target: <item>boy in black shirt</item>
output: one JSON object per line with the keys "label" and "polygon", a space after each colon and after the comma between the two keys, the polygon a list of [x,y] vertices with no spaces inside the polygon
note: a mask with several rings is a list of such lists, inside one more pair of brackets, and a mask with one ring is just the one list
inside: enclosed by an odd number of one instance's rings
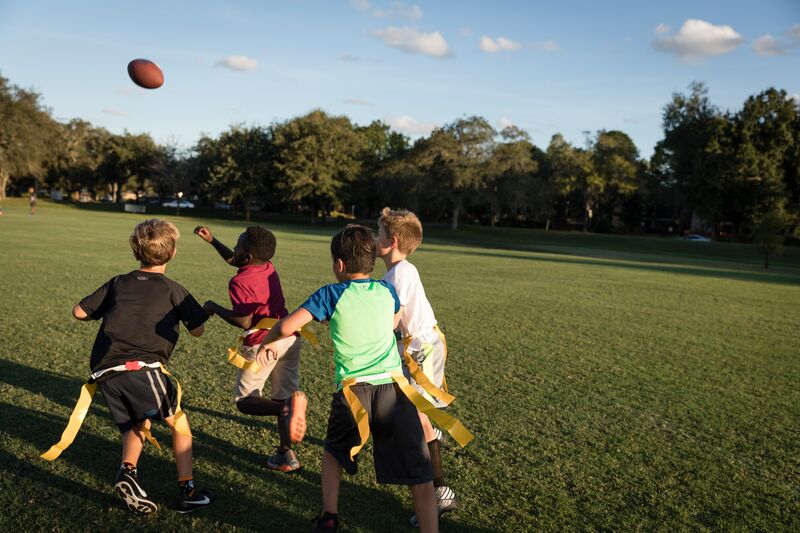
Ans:
{"label": "boy in black shirt", "polygon": [[158,508],[138,483],[137,464],[145,438],[149,436],[150,420],[164,420],[171,428],[179,483],[178,512],[187,513],[209,505],[213,497],[211,493],[195,488],[192,472],[192,439],[185,414],[179,408],[178,393],[164,374],[162,365],[167,363],[179,336],[179,325],[181,321],[193,336],[202,336],[208,315],[185,288],[165,276],[166,263],[174,257],[179,234],[175,225],[163,220],[151,219],[137,225],[130,238],[130,244],[136,259],[140,261],[140,269],[114,277],[74,307],[72,316],[79,320],[102,320],[91,354],[92,379],[96,381],[123,436],[122,463],[115,482],[115,490],[126,502],[130,510],[144,514],[152,513]]}

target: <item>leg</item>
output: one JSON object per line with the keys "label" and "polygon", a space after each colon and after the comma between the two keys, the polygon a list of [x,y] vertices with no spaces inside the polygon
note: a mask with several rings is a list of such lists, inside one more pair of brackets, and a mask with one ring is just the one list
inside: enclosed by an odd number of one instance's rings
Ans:
{"label": "leg", "polygon": [[[175,458],[178,477],[179,482],[193,480],[192,461],[192,437],[181,434],[174,428],[174,416],[165,418],[165,421],[172,430],[173,449]],[[188,426],[188,418],[187,420],[187,428]]]}
{"label": "leg", "polygon": [[321,480],[324,512],[336,515],[338,512],[338,499],[342,472],[342,468],[337,459],[328,451],[324,451],[322,465]]}
{"label": "leg", "polygon": [[427,483],[409,486],[412,497],[415,512],[421,533],[434,533],[438,531],[438,510],[432,481]]}
{"label": "leg", "polygon": [[[124,433],[122,439],[122,464],[129,464],[136,467],[143,448],[144,440],[144,436],[139,430],[140,426],[136,426]],[[146,420],[140,424],[149,429],[150,424],[149,420]]]}
{"label": "leg", "polygon": [[419,419],[422,426],[425,437],[426,442],[429,443],[437,438],[433,427],[430,421],[429,417],[420,411],[418,411]]}

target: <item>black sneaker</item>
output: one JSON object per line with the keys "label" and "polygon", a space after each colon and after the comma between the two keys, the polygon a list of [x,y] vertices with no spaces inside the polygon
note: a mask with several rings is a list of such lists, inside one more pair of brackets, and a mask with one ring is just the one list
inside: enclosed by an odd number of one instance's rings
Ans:
{"label": "black sneaker", "polygon": [[139,483],[136,469],[123,466],[118,471],[114,487],[115,492],[124,500],[130,510],[135,513],[142,514],[150,514],[156,512],[158,508],[155,502],[149,499],[146,493]]}
{"label": "black sneaker", "polygon": [[294,451],[289,449],[282,453],[276,450],[276,453],[268,457],[267,462],[267,467],[273,470],[279,470],[283,472],[291,472],[300,469],[301,465]]}
{"label": "black sneaker", "polygon": [[177,512],[185,514],[193,512],[199,509],[207,507],[214,501],[215,497],[210,491],[195,488],[194,483],[190,482],[188,486],[180,489],[176,507]]}
{"label": "black sneaker", "polygon": [[334,515],[323,511],[316,519],[316,525],[313,531],[315,533],[327,533],[336,532],[339,526],[338,515]]}
{"label": "black sneaker", "polygon": [[[454,491],[447,486],[441,486],[439,487],[435,487],[435,495],[437,503],[438,511],[439,516],[456,509],[458,505],[458,499]],[[409,521],[410,525],[415,528],[419,527],[416,515],[413,515]]]}

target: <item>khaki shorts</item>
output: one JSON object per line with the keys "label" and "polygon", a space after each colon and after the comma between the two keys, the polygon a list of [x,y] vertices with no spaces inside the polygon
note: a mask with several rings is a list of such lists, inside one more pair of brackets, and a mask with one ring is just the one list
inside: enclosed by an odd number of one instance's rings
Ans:
{"label": "khaki shorts", "polygon": [[[433,331],[421,337],[413,337],[408,346],[408,354],[418,365],[434,386],[442,389],[444,380],[446,355],[445,345],[438,333]],[[406,377],[411,378],[410,383],[427,399],[437,408],[445,408],[445,405],[429,395],[420,385],[413,381],[404,362],[403,366]],[[403,342],[397,344],[403,360]]]}
{"label": "khaki shorts", "polygon": [[[299,390],[299,372],[301,340],[299,336],[292,336],[280,340],[275,343],[277,350],[277,360],[270,359],[267,365],[263,367],[257,373],[238,369],[234,390],[235,402],[247,397],[261,397],[265,384],[268,378],[271,384],[271,399],[280,400],[288,399],[295,391]],[[248,360],[255,360],[258,346],[242,346],[242,356]]]}

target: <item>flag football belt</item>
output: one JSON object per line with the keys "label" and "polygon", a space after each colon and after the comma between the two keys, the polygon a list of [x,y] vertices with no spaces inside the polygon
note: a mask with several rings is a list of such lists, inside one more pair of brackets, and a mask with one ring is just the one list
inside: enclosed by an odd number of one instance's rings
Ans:
{"label": "flag football belt", "polygon": [[[144,368],[160,369],[162,373],[174,381],[177,392],[177,399],[173,425],[176,431],[183,435],[191,437],[191,433],[184,413],[181,408],[182,389],[177,379],[160,363],[152,363],[148,364],[141,361],[129,361],[124,364],[101,370],[92,374],[82,387],[79,398],[70,416],[69,421],[58,443],[51,446],[49,450],[40,456],[44,459],[50,461],[57,459],[64,450],[72,444],[87,414],[97,387],[97,380],[108,373],[140,370]],[[150,431],[149,426],[143,423],[139,430],[145,438],[160,450],[160,446]]]}
{"label": "flag football belt", "polygon": [[[410,335],[403,339],[403,358],[411,376],[417,384],[432,396],[440,399],[428,390],[431,387],[437,390],[443,391],[447,393],[449,392],[444,373],[442,375],[442,384],[441,389],[431,383],[429,379],[422,369],[411,356],[409,349],[414,336]],[[438,335],[442,342],[444,350],[444,356],[443,366],[447,361],[447,346],[444,334],[443,334],[436,324],[433,328]],[[446,406],[455,398],[448,394],[451,400],[444,402]]]}
{"label": "flag football belt", "polygon": [[[465,447],[474,437],[460,421],[437,408],[414,388],[402,373],[398,372],[386,373],[350,378],[342,381],[342,391],[357,425],[360,437],[360,443],[349,450],[352,461],[366,443],[370,435],[369,420],[368,414],[353,390],[352,386],[358,383],[389,379],[396,383],[403,393],[414,405],[418,410],[426,415],[443,429],[449,432],[461,447]],[[435,387],[428,381],[429,387],[424,387],[427,392],[447,405],[456,398]]]}
{"label": "flag football belt", "polygon": [[[262,365],[258,363],[255,359],[251,360],[246,359],[241,353],[240,348],[243,344],[245,338],[251,334],[261,330],[269,330],[277,323],[279,319],[271,318],[262,318],[255,326],[245,331],[239,339],[239,346],[229,348],[227,354],[227,359],[230,364],[244,370],[256,373],[262,369]],[[306,338],[313,346],[319,346],[319,342],[316,336],[311,332],[301,328],[297,331],[301,336]]]}

